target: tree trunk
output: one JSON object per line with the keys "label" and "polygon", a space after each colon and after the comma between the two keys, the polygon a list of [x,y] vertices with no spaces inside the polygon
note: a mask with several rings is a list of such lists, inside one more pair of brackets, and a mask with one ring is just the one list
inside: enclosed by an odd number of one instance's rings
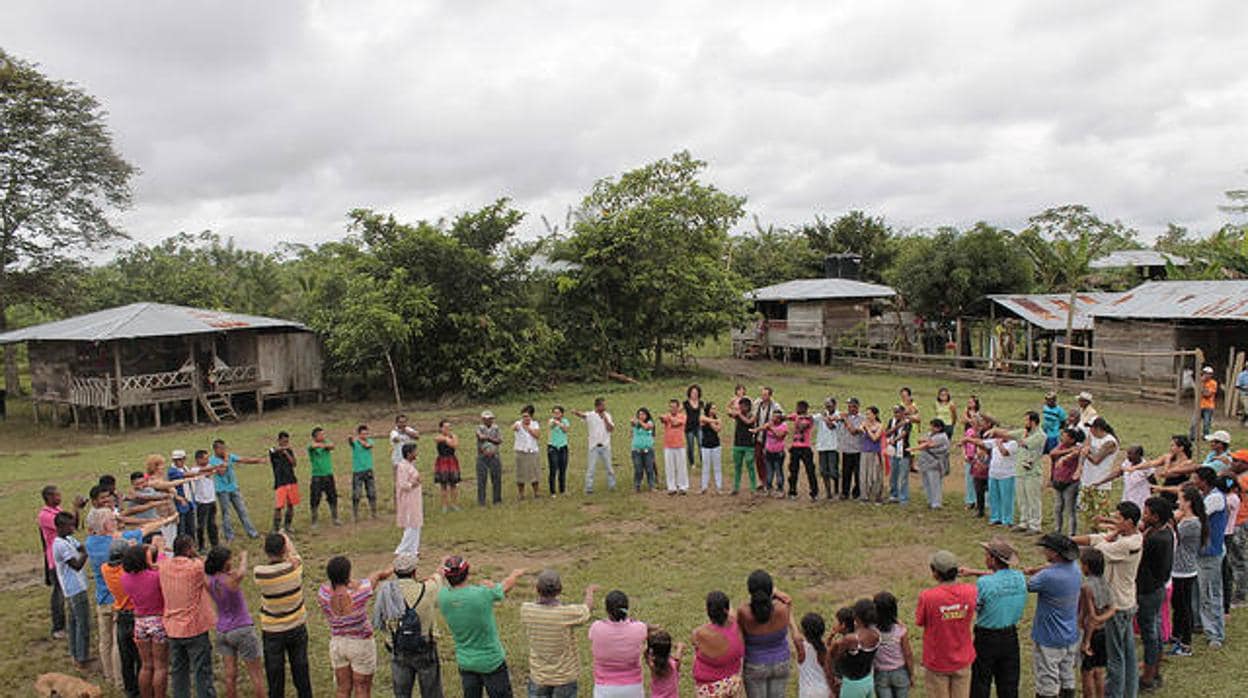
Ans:
{"label": "tree trunk", "polygon": [[[1067,346],[1066,353],[1067,358],[1066,363],[1068,366],[1072,364],[1070,347],[1073,345],[1073,321],[1077,299],[1077,287],[1072,287],[1068,303],[1068,308],[1066,322],[1066,338],[1065,342]],[[1068,367],[1066,373],[1070,378],[1070,370]]]}
{"label": "tree trunk", "polygon": [[402,405],[399,385],[397,377],[397,372],[391,356],[391,352],[387,349],[384,355],[388,366],[396,407],[401,409]]}
{"label": "tree trunk", "polygon": [[656,337],[654,351],[654,371],[657,373],[661,369],[663,356],[662,337]]}
{"label": "tree trunk", "polygon": [[[15,344],[6,344],[4,348],[4,365],[5,387],[8,396],[16,398],[20,393],[20,382],[16,358],[17,348]],[[7,318],[7,303],[0,297],[0,334],[8,331]]]}

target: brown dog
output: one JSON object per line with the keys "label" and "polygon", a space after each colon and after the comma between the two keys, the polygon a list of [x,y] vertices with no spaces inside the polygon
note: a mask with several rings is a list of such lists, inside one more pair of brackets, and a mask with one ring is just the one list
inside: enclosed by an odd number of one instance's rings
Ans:
{"label": "brown dog", "polygon": [[101,688],[79,678],[59,673],[46,673],[39,676],[35,682],[34,686],[39,695],[49,698],[54,696],[58,698],[101,698],[102,694]]}

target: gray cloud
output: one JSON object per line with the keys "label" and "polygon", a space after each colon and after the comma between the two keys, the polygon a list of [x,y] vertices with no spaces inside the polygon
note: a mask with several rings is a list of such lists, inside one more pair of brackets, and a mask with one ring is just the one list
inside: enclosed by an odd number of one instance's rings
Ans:
{"label": "gray cloud", "polygon": [[215,229],[249,247],[267,247],[279,240],[314,242],[342,236],[346,210],[367,205],[410,219],[450,216],[506,194],[530,214],[525,233],[541,232],[540,215],[558,223],[595,180],[686,147],[711,164],[709,177],[723,189],[749,196],[749,211],[780,225],[859,207],[916,229],[985,220],[1014,228],[1046,206],[1080,201],[1151,234],[1173,221],[1206,231],[1220,224],[1221,190],[1246,184],[1248,109],[1248,45],[1240,37],[1248,6],[1226,2],[1039,3],[780,3],[734,7],[719,3],[631,3],[606,10],[580,2],[411,3],[369,3],[57,4],[26,2],[6,9],[4,47],[59,78],[74,80],[102,99],[123,153],[142,168],[134,208],[122,219],[137,239],[150,241],[181,230]]}

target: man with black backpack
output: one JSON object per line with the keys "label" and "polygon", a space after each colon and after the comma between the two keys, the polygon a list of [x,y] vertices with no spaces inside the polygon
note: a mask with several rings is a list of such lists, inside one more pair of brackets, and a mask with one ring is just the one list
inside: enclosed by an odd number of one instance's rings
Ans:
{"label": "man with black backpack", "polygon": [[414,687],[418,682],[422,698],[443,698],[440,668],[435,639],[436,603],[439,591],[445,586],[445,578],[438,572],[423,580],[416,580],[417,556],[409,554],[397,555],[394,561],[395,578],[381,585],[375,597],[373,624],[378,630],[384,629],[386,648],[392,653],[391,664],[394,695],[398,698],[410,698]]}

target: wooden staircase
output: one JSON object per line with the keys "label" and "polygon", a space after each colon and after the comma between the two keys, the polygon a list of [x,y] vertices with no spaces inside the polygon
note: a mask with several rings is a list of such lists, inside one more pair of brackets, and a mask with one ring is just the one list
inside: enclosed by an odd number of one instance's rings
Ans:
{"label": "wooden staircase", "polygon": [[239,418],[228,395],[217,392],[200,393],[199,400],[204,409],[206,414],[214,423],[231,422],[237,422]]}

